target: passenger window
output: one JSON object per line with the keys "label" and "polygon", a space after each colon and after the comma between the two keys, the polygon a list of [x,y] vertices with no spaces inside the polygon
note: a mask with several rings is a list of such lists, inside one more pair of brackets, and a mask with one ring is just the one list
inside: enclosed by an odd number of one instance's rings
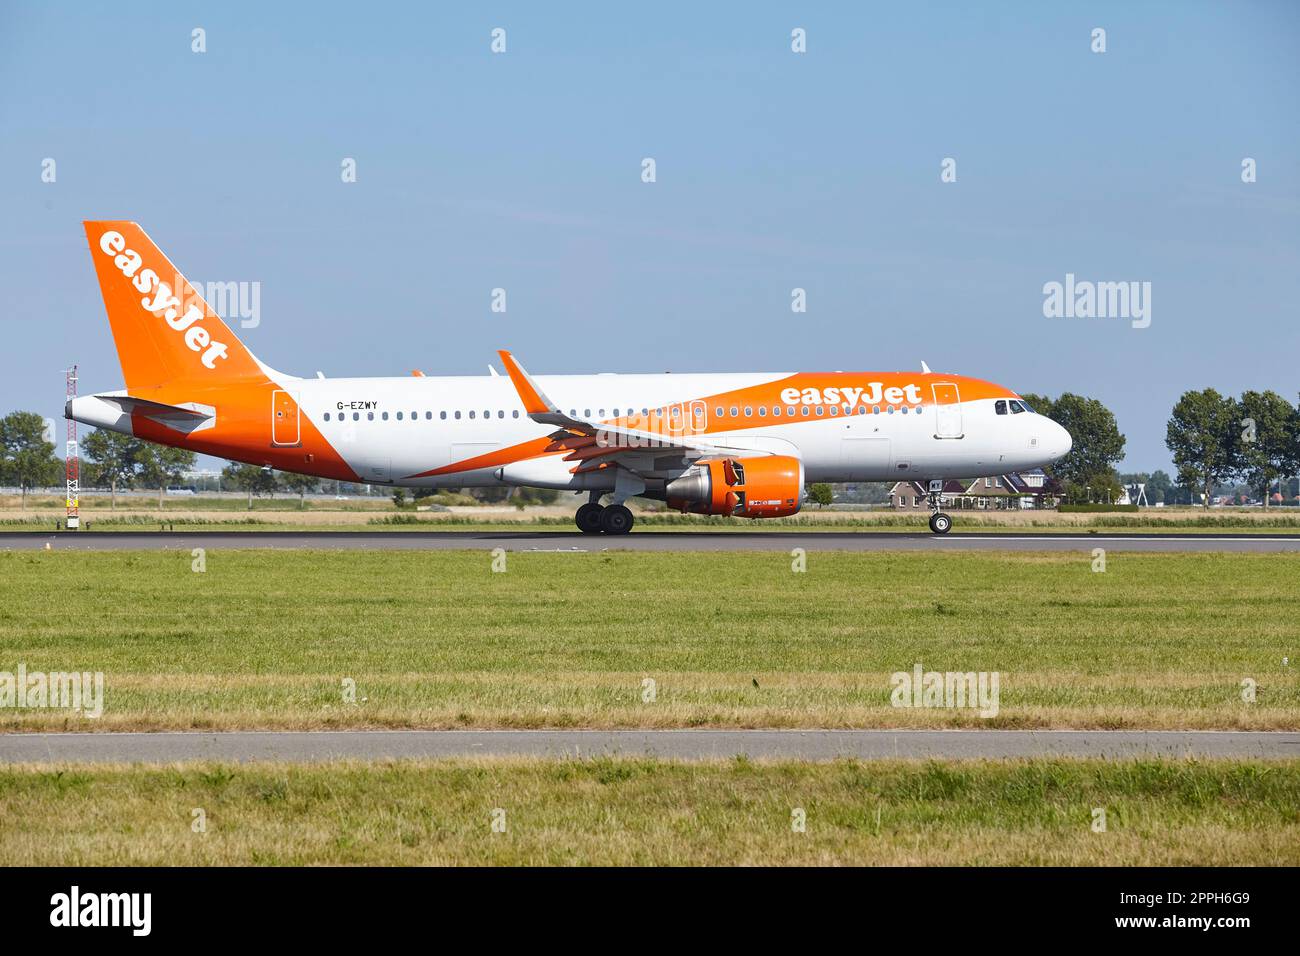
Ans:
{"label": "passenger window", "polygon": [[760,406],[758,409],[758,413],[760,417],[766,417],[767,413],[767,410],[765,406]]}
{"label": "passenger window", "polygon": [[997,400],[995,403],[995,413],[998,415],[1007,415],[1007,404],[1005,400]]}
{"label": "passenger window", "polygon": [[744,412],[746,418],[752,417],[752,407],[745,407]]}
{"label": "passenger window", "polygon": [[399,411],[399,412],[396,413],[396,419],[400,421],[403,420],[403,413]]}
{"label": "passenger window", "polygon": [[374,413],[372,412],[368,412],[367,415],[367,420],[373,421],[374,419]]}
{"label": "passenger window", "polygon": [[829,411],[832,416],[838,416],[839,412],[839,406],[835,405],[829,407]]}
{"label": "passenger window", "polygon": [[518,419],[519,417],[519,412],[516,408],[516,410],[513,410],[512,415],[513,418]]}
{"label": "passenger window", "polygon": [[454,413],[454,417],[457,421],[461,419],[461,411],[457,410]]}
{"label": "passenger window", "polygon": [[810,415],[810,407],[806,405],[801,406],[801,415],[806,417]]}
{"label": "passenger window", "polygon": [[444,410],[439,412],[440,420],[446,420],[447,416],[447,412]]}
{"label": "passenger window", "polygon": [[733,417],[738,417],[738,408],[734,406],[730,408],[730,415]]}
{"label": "passenger window", "polygon": [[815,411],[816,415],[820,416],[824,415],[825,410],[823,406],[817,405]]}
{"label": "passenger window", "polygon": [[353,415],[353,420],[357,422],[360,418],[360,416],[358,412],[354,412]]}
{"label": "passenger window", "polygon": [[330,421],[331,419],[330,413],[326,412],[323,417],[325,421]]}

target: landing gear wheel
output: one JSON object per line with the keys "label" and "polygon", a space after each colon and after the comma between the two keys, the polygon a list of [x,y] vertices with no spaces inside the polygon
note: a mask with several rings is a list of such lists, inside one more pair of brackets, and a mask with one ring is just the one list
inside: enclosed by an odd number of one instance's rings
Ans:
{"label": "landing gear wheel", "polygon": [[619,535],[628,533],[632,528],[634,521],[631,511],[623,505],[610,505],[603,510],[599,518],[600,530],[607,534]]}
{"label": "landing gear wheel", "polygon": [[946,514],[940,512],[932,515],[929,520],[929,526],[932,532],[936,534],[941,535],[948,533],[951,527],[952,521],[951,517]]}
{"label": "landing gear wheel", "polygon": [[601,519],[604,509],[599,503],[589,502],[579,507],[575,515],[575,521],[579,530],[585,534],[596,534],[602,532]]}

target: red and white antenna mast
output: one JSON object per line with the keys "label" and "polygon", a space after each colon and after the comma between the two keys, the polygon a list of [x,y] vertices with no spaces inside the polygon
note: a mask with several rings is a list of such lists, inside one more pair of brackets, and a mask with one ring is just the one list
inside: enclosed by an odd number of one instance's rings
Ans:
{"label": "red and white antenna mast", "polygon": [[[79,456],[77,436],[77,422],[69,416],[67,421],[66,462],[65,468],[66,478],[66,527],[70,530],[79,530]],[[69,403],[77,396],[77,369],[75,365],[66,371],[66,396]]]}

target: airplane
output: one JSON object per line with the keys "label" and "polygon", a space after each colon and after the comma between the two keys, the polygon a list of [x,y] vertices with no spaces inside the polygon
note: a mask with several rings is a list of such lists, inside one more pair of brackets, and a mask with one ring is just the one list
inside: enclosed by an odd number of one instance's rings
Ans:
{"label": "airplane", "polygon": [[407,487],[531,487],[587,494],[574,519],[582,533],[626,534],[635,522],[626,500],[637,496],[660,501],[680,512],[761,519],[799,512],[807,482],[924,481],[934,534],[948,533],[952,519],[941,510],[945,479],[991,476],[1048,465],[1069,452],[1072,438],[1062,426],[1034,412],[1015,391],[980,379],[930,372],[890,372],[530,375],[509,351],[498,352],[507,376],[424,376],[365,378],[303,378],[275,371],[254,356],[134,221],[85,221],[84,226],[122,370],[125,388],[71,399],[64,413],[76,421],[154,442],[254,465],[349,482]]}

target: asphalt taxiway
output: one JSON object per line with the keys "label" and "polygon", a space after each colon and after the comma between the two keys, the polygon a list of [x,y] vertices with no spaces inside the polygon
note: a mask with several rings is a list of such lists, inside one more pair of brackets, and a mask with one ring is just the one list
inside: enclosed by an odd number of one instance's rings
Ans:
{"label": "asphalt taxiway", "polygon": [[1207,731],[820,730],[465,730],[407,731],[60,733],[0,733],[0,763],[167,763],[193,761],[264,761],[315,762],[334,759],[366,760],[475,757],[520,757],[581,758],[617,756],[691,760],[731,758],[825,760],[844,758],[872,759],[1088,757],[1241,758],[1278,759],[1300,757],[1300,733]]}

